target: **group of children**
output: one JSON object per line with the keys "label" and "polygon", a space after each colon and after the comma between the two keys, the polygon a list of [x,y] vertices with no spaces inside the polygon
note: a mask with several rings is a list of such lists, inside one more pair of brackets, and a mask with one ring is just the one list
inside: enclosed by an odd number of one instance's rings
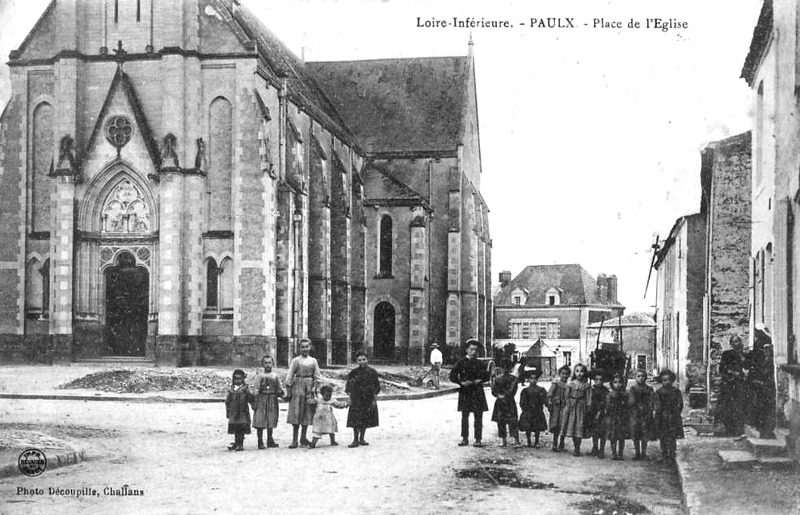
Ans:
{"label": "group of children", "polygon": [[[258,449],[279,447],[273,437],[273,430],[278,426],[279,398],[287,399],[289,395],[284,389],[279,378],[273,370],[274,363],[270,355],[262,359],[263,371],[256,378],[252,388],[245,382],[246,374],[240,368],[233,372],[231,385],[226,400],[226,413],[228,420],[228,433],[234,435],[234,442],[227,447],[232,451],[243,451],[244,436],[251,433],[251,425],[257,430]],[[305,401],[309,406],[313,406],[312,441],[302,441],[303,446],[313,449],[324,436],[329,436],[331,446],[338,446],[335,436],[338,431],[338,425],[333,409],[350,407],[348,418],[348,427],[354,427],[355,440],[351,447],[368,444],[363,440],[366,427],[378,426],[377,409],[374,405],[374,397],[379,391],[377,375],[370,367],[366,366],[366,355],[359,353],[358,361],[359,365],[348,377],[348,390],[353,403],[332,399],[333,388],[326,384],[313,391]],[[364,408],[361,404],[369,403],[367,415],[369,419],[364,421]],[[367,380],[370,386],[366,396],[363,392],[364,384]],[[267,441],[265,446],[263,435],[265,429],[267,433]],[[298,447],[294,441],[290,448]],[[253,411],[252,421],[250,414],[251,406]],[[303,426],[303,435],[305,438],[305,426]]]}
{"label": "group of children", "polygon": [[[515,397],[518,381],[506,363],[504,374],[495,381],[492,392],[496,399],[492,418],[498,425],[498,431],[503,446],[507,446],[507,433],[511,434],[519,446],[519,431],[525,432],[528,447],[539,448],[540,433],[549,429],[553,436],[552,452],[563,452],[566,438],[571,436],[573,443],[573,456],[580,456],[582,440],[591,437],[593,446],[590,455],[605,459],[606,440],[611,442],[611,460],[623,460],[625,440],[633,439],[635,451],[634,460],[647,460],[648,441],[659,439],[664,460],[670,463],[675,461],[676,441],[684,437],[682,418],[683,401],[680,391],[674,387],[675,373],[664,369],[659,375],[661,386],[657,391],[647,384],[647,373],[642,370],[637,371],[635,384],[628,389],[626,379],[618,374],[611,378],[610,389],[605,386],[603,370],[588,371],[586,365],[578,364],[572,371],[569,366],[562,366],[558,372],[559,379],[553,382],[548,393],[537,384],[541,372],[535,371],[519,380],[529,380],[529,386],[521,391],[519,404],[522,412],[518,418]],[[549,426],[544,411],[546,406],[549,412]]]}

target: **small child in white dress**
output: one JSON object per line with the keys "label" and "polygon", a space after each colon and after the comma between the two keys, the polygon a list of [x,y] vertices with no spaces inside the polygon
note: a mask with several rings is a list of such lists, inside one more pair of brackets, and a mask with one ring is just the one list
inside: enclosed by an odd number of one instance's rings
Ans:
{"label": "small child in white dress", "polygon": [[317,443],[325,434],[329,435],[331,446],[337,446],[338,444],[335,439],[335,433],[339,431],[333,408],[345,408],[349,405],[347,402],[334,400],[332,398],[333,388],[329,385],[325,385],[320,388],[320,394],[317,398],[317,402],[315,414],[313,420],[313,435],[312,440],[309,445],[310,450],[315,448]]}

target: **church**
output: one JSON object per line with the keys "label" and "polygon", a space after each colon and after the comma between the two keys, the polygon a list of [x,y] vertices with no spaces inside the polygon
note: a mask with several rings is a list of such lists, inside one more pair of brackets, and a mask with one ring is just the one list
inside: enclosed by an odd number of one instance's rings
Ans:
{"label": "church", "polygon": [[166,365],[249,365],[270,354],[284,365],[294,355],[299,338],[309,338],[322,365],[349,364],[355,351],[364,349],[375,362],[422,364],[435,340],[454,356],[469,337],[491,347],[491,242],[486,203],[480,193],[481,165],[474,64],[471,41],[466,56],[307,63],[297,57],[238,0],[53,0],[20,46],[10,54],[11,96],[0,119],[0,362],[71,362],[105,357],[136,358]]}

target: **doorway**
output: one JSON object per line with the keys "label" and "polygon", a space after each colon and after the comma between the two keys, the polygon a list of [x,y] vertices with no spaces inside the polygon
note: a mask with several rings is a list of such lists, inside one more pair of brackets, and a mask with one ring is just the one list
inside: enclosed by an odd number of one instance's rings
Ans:
{"label": "doorway", "polygon": [[137,266],[134,256],[128,252],[123,252],[118,255],[115,266],[107,268],[105,272],[106,296],[106,312],[105,353],[114,356],[144,356],[147,331],[149,296],[149,274],[146,268]]}
{"label": "doorway", "polygon": [[394,358],[395,336],[395,311],[392,305],[388,302],[381,302],[376,307],[374,313],[374,339],[373,343],[374,357],[379,358]]}

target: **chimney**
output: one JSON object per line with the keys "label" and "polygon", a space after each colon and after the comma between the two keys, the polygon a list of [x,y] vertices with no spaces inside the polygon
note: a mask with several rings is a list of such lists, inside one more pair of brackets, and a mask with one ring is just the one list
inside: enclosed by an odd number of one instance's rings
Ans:
{"label": "chimney", "polygon": [[602,273],[597,276],[597,299],[600,304],[608,304],[608,277]]}
{"label": "chimney", "polygon": [[617,277],[616,275],[612,275],[608,277],[608,302],[614,304],[618,303],[618,298]]}
{"label": "chimney", "polygon": [[510,283],[512,277],[510,271],[502,271],[499,275],[499,279],[501,287],[504,287]]}

